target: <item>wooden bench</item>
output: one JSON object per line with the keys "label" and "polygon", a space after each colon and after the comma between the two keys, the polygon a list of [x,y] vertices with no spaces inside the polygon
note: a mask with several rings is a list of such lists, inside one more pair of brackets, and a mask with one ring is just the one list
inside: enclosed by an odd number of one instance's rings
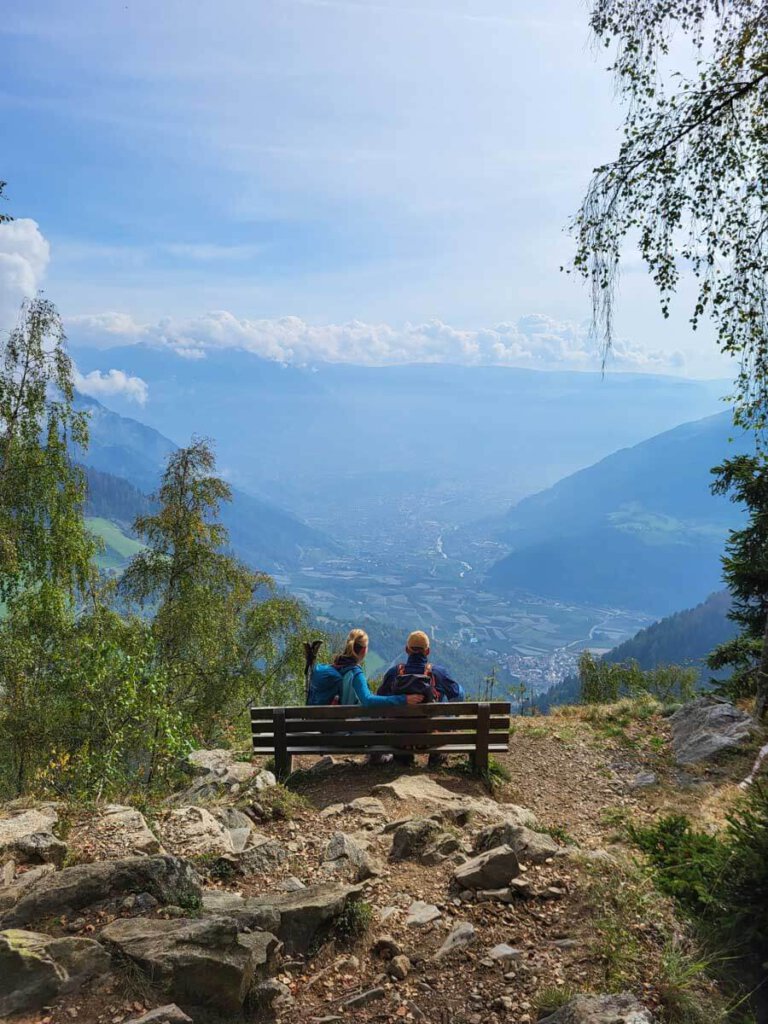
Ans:
{"label": "wooden bench", "polygon": [[283,779],[291,773],[293,756],[307,754],[432,753],[449,754],[468,754],[477,773],[487,771],[489,754],[505,752],[509,748],[510,706],[508,702],[477,703],[463,702],[381,707],[346,706],[254,707],[250,708],[254,755],[274,755],[276,775]]}

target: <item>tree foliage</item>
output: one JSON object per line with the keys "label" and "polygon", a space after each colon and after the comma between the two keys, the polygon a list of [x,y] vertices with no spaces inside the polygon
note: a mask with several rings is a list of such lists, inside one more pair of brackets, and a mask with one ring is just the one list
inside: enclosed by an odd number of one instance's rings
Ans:
{"label": "tree foliage", "polygon": [[[0,224],[11,221],[13,218],[9,215],[4,213],[0,210]],[[0,180],[0,199],[5,198],[3,194],[7,183]]]}
{"label": "tree foliage", "polygon": [[85,478],[70,454],[87,446],[87,421],[74,407],[73,374],[58,313],[50,303],[37,298],[26,304],[0,355],[0,595],[7,603],[0,621],[0,797],[38,790],[65,797],[95,798],[126,795],[128,791],[161,785],[177,768],[179,756],[197,741],[225,742],[247,729],[246,703],[250,696],[287,703],[301,696],[300,605],[278,593],[270,577],[252,571],[226,553],[227,534],[217,519],[221,503],[231,498],[227,484],[216,476],[211,446],[199,440],[171,455],[154,506],[145,503],[135,525],[148,547],[133,559],[120,586],[100,580],[92,560],[96,545],[84,524]]}
{"label": "tree foliage", "polygon": [[[595,322],[601,331],[607,351],[612,342],[615,287],[623,246],[634,241],[659,291],[665,316],[684,267],[692,271],[699,285],[691,320],[695,328],[705,315],[713,320],[721,350],[741,360],[736,392],[737,413],[742,422],[764,427],[768,405],[768,314],[766,283],[768,260],[768,16],[765,0],[593,0],[590,21],[597,42],[616,51],[613,65],[619,93],[627,102],[621,146],[615,159],[597,168],[573,226],[577,244],[574,266],[591,284]],[[676,32],[692,42],[694,59],[689,73],[670,67],[672,38]]]}
{"label": "tree foliage", "polygon": [[755,455],[740,455],[727,460],[713,469],[716,479],[712,488],[715,494],[728,494],[732,500],[746,507],[749,517],[746,527],[730,531],[723,560],[724,576],[733,599],[733,605],[729,617],[740,626],[739,636],[715,648],[708,661],[710,667],[717,670],[730,667],[733,671],[731,677],[719,687],[731,698],[757,696],[761,708],[768,700],[768,681],[760,667],[768,618],[768,459],[762,452]]}
{"label": "tree foliage", "polygon": [[694,695],[698,674],[696,668],[673,665],[660,665],[648,670],[642,670],[635,661],[616,664],[597,658],[589,651],[584,651],[579,660],[580,692],[581,703],[598,704],[613,703],[624,697],[637,697],[648,694],[663,703],[688,699]]}
{"label": "tree foliage", "polygon": [[0,596],[7,600],[30,586],[40,585],[72,595],[86,584],[96,544],[83,523],[82,506],[85,499],[85,483],[82,471],[73,464],[70,456],[71,446],[88,446],[87,418],[73,408],[74,391],[72,363],[66,351],[64,330],[55,307],[45,299],[37,298],[24,302],[18,322],[5,342],[0,369]]}
{"label": "tree foliage", "polygon": [[148,547],[133,558],[120,583],[120,591],[128,601],[153,614],[152,630],[157,656],[168,680],[167,701],[194,724],[202,741],[211,742],[219,738],[227,722],[241,712],[249,698],[267,691],[285,700],[299,683],[301,665],[297,632],[304,619],[299,603],[276,593],[270,576],[250,570],[226,551],[227,532],[218,520],[221,504],[232,497],[228,485],[214,474],[215,458],[209,442],[199,439],[171,454],[156,499],[157,511],[138,517],[133,527]]}

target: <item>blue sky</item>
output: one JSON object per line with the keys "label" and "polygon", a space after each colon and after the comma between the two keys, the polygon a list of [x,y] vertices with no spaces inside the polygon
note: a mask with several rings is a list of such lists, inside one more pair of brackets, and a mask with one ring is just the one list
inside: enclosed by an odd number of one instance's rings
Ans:
{"label": "blue sky", "polygon": [[[395,361],[411,358],[496,360],[532,365],[593,366],[597,357],[582,326],[589,313],[586,289],[558,271],[571,250],[564,228],[596,164],[614,153],[620,116],[604,52],[594,53],[587,32],[587,7],[578,0],[310,0],[128,1],[5,0],[0,31],[0,177],[8,181],[9,210],[23,221],[0,239],[0,317],[25,289],[42,284],[64,313],[74,340],[101,346],[140,340],[175,344],[183,354],[199,356],[216,345],[239,345],[278,358]],[[707,337],[690,334],[686,305],[666,324],[642,269],[630,258],[622,283],[618,327],[625,340],[616,367],[722,377],[724,368]]]}

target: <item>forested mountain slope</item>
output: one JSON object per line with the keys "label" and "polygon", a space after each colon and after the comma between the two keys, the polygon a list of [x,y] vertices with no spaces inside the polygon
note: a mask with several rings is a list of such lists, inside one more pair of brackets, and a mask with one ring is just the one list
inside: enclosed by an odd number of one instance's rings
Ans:
{"label": "forested mountain slope", "polygon": [[[86,466],[89,487],[88,514],[109,520],[123,527],[129,527],[135,517],[149,508],[148,496],[157,489],[167,456],[177,447],[173,441],[136,420],[111,411],[92,398],[78,396],[78,404],[89,413],[90,444],[87,451],[77,451],[76,458]],[[301,558],[314,552],[332,553],[338,547],[331,539],[276,506],[233,488],[233,501],[222,508],[222,521],[229,531],[232,548],[243,559],[254,567],[270,571],[297,564]]]}
{"label": "forested mountain slope", "polygon": [[[635,660],[644,671],[662,665],[686,665],[698,667],[704,682],[712,673],[706,668],[706,658],[715,647],[733,637],[738,631],[736,625],[727,617],[731,604],[730,594],[725,589],[712,594],[696,607],[677,612],[638,632],[635,636],[614,648],[603,656],[606,661],[620,663]],[[550,707],[578,702],[580,687],[578,675],[571,675],[536,697],[534,702],[540,711],[546,713]]]}
{"label": "forested mountain slope", "polygon": [[728,529],[740,523],[741,511],[725,498],[711,495],[711,468],[729,455],[748,448],[746,440],[735,435],[729,412],[684,425],[616,453],[519,503],[507,516],[488,527],[490,536],[511,546],[513,551],[491,568],[490,583],[501,591],[526,590],[564,601],[574,601],[664,614],[701,600],[720,585],[720,558]]}

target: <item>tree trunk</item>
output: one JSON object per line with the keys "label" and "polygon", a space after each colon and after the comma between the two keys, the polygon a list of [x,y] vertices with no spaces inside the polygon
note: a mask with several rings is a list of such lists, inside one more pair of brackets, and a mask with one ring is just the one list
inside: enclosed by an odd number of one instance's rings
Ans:
{"label": "tree trunk", "polygon": [[768,615],[766,619],[761,657],[757,675],[755,716],[759,721],[765,716],[768,711]]}

